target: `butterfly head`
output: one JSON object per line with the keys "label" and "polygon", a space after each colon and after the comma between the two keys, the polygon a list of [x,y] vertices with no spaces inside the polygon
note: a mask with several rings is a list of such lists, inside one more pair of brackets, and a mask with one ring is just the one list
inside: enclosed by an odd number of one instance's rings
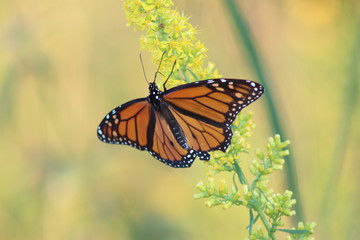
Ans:
{"label": "butterfly head", "polygon": [[157,85],[153,82],[154,83],[149,83],[149,95],[148,97],[150,101],[153,105],[157,105],[155,104],[158,103],[162,101],[163,97],[163,93],[162,91],[158,89]]}

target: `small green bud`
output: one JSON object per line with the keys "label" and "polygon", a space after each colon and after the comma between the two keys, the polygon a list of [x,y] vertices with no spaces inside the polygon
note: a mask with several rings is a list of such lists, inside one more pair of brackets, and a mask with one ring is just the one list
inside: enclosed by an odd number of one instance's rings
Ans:
{"label": "small green bud", "polygon": [[283,214],[287,216],[291,216],[291,210],[289,209],[285,209],[283,212]]}
{"label": "small green bud", "polygon": [[205,202],[205,206],[209,207],[213,207],[216,206],[215,202],[216,204],[216,199],[212,197],[213,198],[211,198],[207,201]]}
{"label": "small green bud", "polygon": [[193,197],[196,199],[198,199],[206,197],[207,196],[203,193],[197,193],[193,194]]}
{"label": "small green bud", "polygon": [[197,185],[196,183],[196,188],[197,188],[202,192],[206,192],[207,188],[206,190],[206,185],[202,182],[204,181],[200,181]]}
{"label": "small green bud", "polygon": [[208,181],[209,181],[207,188],[207,192],[211,195],[213,195],[215,191],[215,189],[214,180],[215,180],[213,176],[209,176],[211,177],[208,177]]}
{"label": "small green bud", "polygon": [[252,197],[252,193],[251,192],[247,192],[244,196],[246,200],[249,200],[247,201],[251,200]]}
{"label": "small green bud", "polygon": [[225,211],[226,210],[230,208],[233,204],[233,202],[229,201],[228,201],[226,202],[222,205],[222,207]]}
{"label": "small green bud", "polygon": [[264,154],[258,150],[256,153],[256,155],[260,160],[264,160]]}
{"label": "small green bud", "polygon": [[232,201],[235,202],[236,201],[241,197],[242,193],[239,191],[238,191],[232,195]]}
{"label": "small green bud", "polygon": [[298,228],[296,229],[303,230],[304,230],[304,223],[303,222],[299,222],[298,224]]}
{"label": "small green bud", "polygon": [[257,168],[255,168],[253,164],[251,165],[250,165],[249,169],[251,173],[255,176],[258,176],[259,174],[259,172]]}
{"label": "small green bud", "polygon": [[[279,165],[275,164],[277,165],[273,165],[273,170],[282,170],[283,169],[283,165]],[[269,172],[271,173],[274,171]]]}
{"label": "small green bud", "polygon": [[219,190],[219,194],[222,196],[226,196],[228,194],[228,190],[226,185],[226,181],[225,180],[221,180],[220,183],[219,189],[217,190]]}
{"label": "small green bud", "polygon": [[249,190],[248,191],[248,186],[247,185],[243,185],[242,187],[243,191],[243,195],[246,195],[247,194]]}
{"label": "small green bud", "polygon": [[209,195],[213,195],[215,191],[215,190],[214,186],[209,186],[207,190],[207,191]]}
{"label": "small green bud", "polygon": [[265,168],[264,165],[259,165],[258,168],[259,171],[263,173],[264,173]]}
{"label": "small green bud", "polygon": [[[285,162],[286,161],[282,158],[275,158],[273,162],[276,164],[281,165],[283,165]],[[286,155],[281,155],[284,156]]]}
{"label": "small green bud", "polygon": [[292,191],[288,190],[287,189],[284,193],[284,195],[285,197],[290,199],[292,197],[293,193]]}

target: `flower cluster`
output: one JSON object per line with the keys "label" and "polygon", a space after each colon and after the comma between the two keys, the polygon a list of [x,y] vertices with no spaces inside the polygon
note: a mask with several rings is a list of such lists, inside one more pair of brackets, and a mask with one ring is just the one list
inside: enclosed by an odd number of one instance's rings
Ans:
{"label": "flower cluster", "polygon": [[243,204],[243,201],[239,200],[242,194],[242,192],[238,190],[234,187],[231,188],[233,189],[229,192],[226,181],[225,180],[221,180],[219,185],[220,186],[216,187],[215,186],[214,180],[215,181],[214,177],[209,177],[208,179],[208,183],[204,185],[204,182],[200,181],[196,186],[200,191],[200,193],[194,194],[194,198],[198,199],[201,198],[208,198],[210,199],[204,203],[208,207],[213,207],[221,204],[223,209],[227,209],[229,208],[234,204],[238,205]]}
{"label": "flower cluster", "polygon": [[285,148],[290,144],[290,141],[286,141],[282,143],[279,135],[276,135],[275,138],[271,138],[269,139],[269,143],[266,148],[267,148],[267,157],[263,156],[265,155],[260,152],[256,152],[258,153],[256,154],[260,161],[253,161],[251,166],[250,169],[253,175],[257,177],[261,175],[267,175],[271,173],[275,170],[282,170],[284,165],[285,161],[282,157],[289,155],[289,151],[287,150],[282,150]]}
{"label": "flower cluster", "polygon": [[267,205],[266,214],[269,216],[274,215],[278,215],[291,216],[295,215],[295,211],[290,210],[295,203],[296,205],[296,201],[295,199],[291,199],[293,193],[290,191],[286,190],[284,194],[275,194],[269,198]]}
{"label": "flower cluster", "polygon": [[268,197],[266,202],[265,213],[270,219],[272,226],[278,227],[279,226],[283,226],[284,224],[281,219],[281,216],[294,216],[296,211],[292,210],[291,211],[292,206],[296,203],[296,199],[291,199],[291,197],[293,193],[290,191],[286,190],[284,194],[283,195],[278,193]]}
{"label": "flower cluster", "polygon": [[268,175],[272,173],[275,170],[282,170],[285,162],[283,158],[289,154],[289,152],[286,148],[290,145],[290,141],[281,142],[280,136],[276,134],[274,138],[269,138],[269,142],[266,147],[267,153],[265,154],[259,151],[256,152],[256,157],[257,155],[258,160],[253,160],[250,166],[250,171],[255,177],[253,184],[255,187],[263,192],[272,193],[272,190],[268,188]]}
{"label": "flower cluster", "polygon": [[206,58],[207,47],[195,37],[198,31],[188,21],[189,18],[175,9],[171,0],[124,0],[124,6],[129,26],[133,26],[137,30],[142,30],[146,33],[140,38],[141,48],[150,52],[155,63],[159,63],[162,54],[166,51],[160,71],[162,71],[165,75],[169,73],[175,60],[177,61],[172,77],[173,81],[169,81],[169,87],[175,86],[184,83],[183,78],[187,83],[201,79],[220,77],[220,76],[213,63],[208,63],[204,68],[204,61]]}
{"label": "flower cluster", "polygon": [[[268,175],[276,170],[282,170],[285,162],[283,158],[290,152],[286,149],[290,143],[289,141],[282,141],[279,135],[270,138],[266,147],[266,153],[257,151],[256,155],[258,159],[253,161],[250,166],[250,171],[254,177],[251,182],[248,181],[238,163],[238,154],[242,152],[248,152],[250,147],[245,138],[250,136],[254,126],[251,120],[251,115],[243,115],[238,119],[239,123],[234,129],[235,135],[240,134],[234,139],[236,147],[232,146],[227,153],[215,153],[213,159],[209,161],[210,167],[207,174],[209,175],[207,183],[199,182],[196,186],[200,192],[194,195],[195,199],[204,198],[209,199],[204,203],[208,207],[213,207],[221,205],[223,209],[227,209],[235,205],[244,205],[252,212],[258,213],[256,217],[251,217],[251,221],[249,225],[249,239],[275,239],[274,233],[277,231],[283,231],[291,234],[289,239],[308,239],[315,226],[314,222],[305,226],[299,225],[298,229],[278,229],[284,225],[282,218],[286,216],[295,216],[295,211],[291,209],[297,201],[291,198],[293,193],[287,189],[284,194],[274,193],[272,189],[268,187]],[[215,184],[215,175],[221,172],[235,172],[242,187],[238,187],[235,181],[229,192],[228,186],[224,180],[220,180],[219,184]],[[263,232],[262,228],[257,226],[252,229],[258,218],[261,220],[267,231]]]}
{"label": "flower cluster", "polygon": [[[200,193],[193,195],[197,198],[210,198],[205,204],[210,207],[226,204],[227,208],[233,205],[243,205],[248,206],[249,202],[257,202],[264,203],[266,207],[265,211],[268,216],[277,215],[277,214],[290,216],[296,214],[290,210],[295,201],[290,198],[292,193],[287,190],[283,196],[279,194],[271,195],[273,191],[267,187],[268,181],[267,175],[273,171],[267,171],[276,165],[276,169],[281,169],[280,165],[284,164],[282,157],[288,154],[288,150],[283,150],[289,145],[289,141],[281,142],[279,134],[273,138],[269,138],[269,142],[267,146],[267,155],[260,152],[256,153],[260,161],[253,161],[250,169],[255,177],[251,184],[246,179],[237,161],[239,152],[248,152],[250,147],[246,140],[251,134],[254,125],[251,120],[251,114],[247,115],[242,115],[237,119],[238,123],[234,129],[234,133],[233,144],[229,146],[229,150],[225,153],[219,152],[214,153],[212,158],[209,162],[210,167],[208,173],[208,183],[204,184],[202,181],[197,184]],[[238,176],[239,181],[242,185],[241,192],[235,184],[229,194],[225,180],[221,180],[219,187],[215,188],[215,175],[222,171],[235,172]],[[244,198],[239,200],[240,195]],[[261,169],[256,171],[251,169]]]}

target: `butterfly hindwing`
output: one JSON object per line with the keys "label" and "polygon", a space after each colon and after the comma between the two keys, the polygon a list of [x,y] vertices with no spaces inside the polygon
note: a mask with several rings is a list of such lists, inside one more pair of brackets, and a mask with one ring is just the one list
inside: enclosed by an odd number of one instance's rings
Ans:
{"label": "butterfly hindwing", "polygon": [[160,112],[154,111],[156,121],[154,130],[153,141],[152,147],[150,153],[157,159],[173,167],[190,167],[194,160],[196,156],[196,152],[192,149],[184,149],[179,143],[176,139],[170,128],[169,123]]}

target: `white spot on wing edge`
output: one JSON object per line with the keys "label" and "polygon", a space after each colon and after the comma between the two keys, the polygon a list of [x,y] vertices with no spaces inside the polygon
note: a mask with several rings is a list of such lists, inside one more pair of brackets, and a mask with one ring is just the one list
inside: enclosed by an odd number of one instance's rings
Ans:
{"label": "white spot on wing edge", "polygon": [[250,85],[253,87],[255,87],[257,85],[253,82],[252,81]]}
{"label": "white spot on wing edge", "polygon": [[207,83],[214,83],[215,81],[211,79],[212,80],[208,80]]}

